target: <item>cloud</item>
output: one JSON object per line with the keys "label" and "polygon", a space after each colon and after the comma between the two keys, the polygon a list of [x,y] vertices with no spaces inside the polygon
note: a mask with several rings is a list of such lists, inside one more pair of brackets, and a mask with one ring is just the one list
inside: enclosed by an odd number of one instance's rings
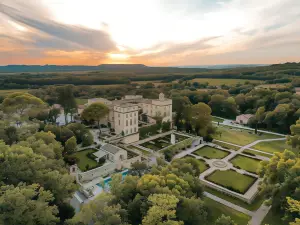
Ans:
{"label": "cloud", "polygon": [[47,43],[41,39],[37,39],[38,47],[50,47],[46,45],[54,46],[57,44],[61,46],[63,41],[66,46],[69,43],[76,45],[79,47],[99,50],[100,51],[107,51],[115,49],[116,44],[112,40],[108,34],[100,30],[96,30],[88,29],[83,27],[61,24],[50,19],[43,17],[39,18],[35,17],[35,8],[32,8],[32,10],[29,14],[27,10],[23,10],[22,5],[14,8],[8,5],[0,4],[0,12],[8,17],[15,22],[19,23],[43,33],[49,35],[52,39],[51,41],[47,40]]}

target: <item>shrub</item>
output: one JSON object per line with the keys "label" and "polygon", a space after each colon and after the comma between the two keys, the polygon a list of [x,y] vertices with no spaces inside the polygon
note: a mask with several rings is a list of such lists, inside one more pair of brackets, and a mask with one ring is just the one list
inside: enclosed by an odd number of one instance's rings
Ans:
{"label": "shrub", "polygon": [[88,152],[86,155],[87,157],[93,160],[96,160],[97,157],[91,152]]}
{"label": "shrub", "polygon": [[78,164],[79,162],[79,158],[76,157],[71,155],[66,155],[64,158],[65,162],[70,165]]}

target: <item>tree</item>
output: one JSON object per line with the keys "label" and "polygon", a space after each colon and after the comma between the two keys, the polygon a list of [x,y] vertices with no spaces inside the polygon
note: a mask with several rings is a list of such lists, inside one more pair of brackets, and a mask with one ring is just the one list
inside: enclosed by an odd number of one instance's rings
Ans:
{"label": "tree", "polygon": [[27,225],[55,225],[60,220],[56,217],[58,213],[57,207],[51,203],[54,199],[50,191],[46,191],[41,187],[37,184],[33,184],[28,186],[21,184],[17,187],[11,186],[1,186],[0,199],[0,224],[18,225],[22,224]]}
{"label": "tree", "polygon": [[[291,222],[290,225],[299,225],[300,223],[300,201],[292,199],[293,198],[287,197],[288,208],[287,209],[285,217],[289,217],[288,218],[295,216],[293,217],[296,217],[294,222]],[[291,214],[293,215],[290,215]]]}
{"label": "tree", "polygon": [[22,93],[18,92],[9,95],[5,98],[2,104],[6,110],[14,112],[20,115],[21,116],[23,116],[26,111],[26,110],[35,108],[40,107],[42,108],[45,104],[42,100],[32,95],[27,93]]}
{"label": "tree", "polygon": [[141,162],[137,161],[131,164],[131,173],[136,174],[141,177],[144,174],[148,167],[146,163],[145,162]]}
{"label": "tree", "polygon": [[199,135],[203,136],[204,137],[208,137],[211,133],[212,130],[210,129],[212,120],[211,113],[212,112],[210,107],[204,103],[199,103],[197,104],[192,106],[190,112],[189,116],[190,120],[194,126],[195,132]]}
{"label": "tree", "polygon": [[176,218],[176,211],[177,203],[180,201],[174,195],[162,194],[154,194],[150,196],[149,195],[148,201],[150,201],[152,205],[148,211],[142,222],[142,225],[161,225],[165,224],[176,225],[183,225],[183,221],[174,221]]}
{"label": "tree", "polygon": [[290,128],[292,136],[288,136],[287,141],[288,144],[292,146],[292,148],[295,148],[300,146],[300,120],[298,120],[297,119],[296,124],[292,125]]}
{"label": "tree", "polygon": [[59,117],[60,113],[60,109],[58,108],[52,108],[51,110],[50,108],[49,115],[49,121],[54,124],[56,124],[57,118]]}
{"label": "tree", "polygon": [[266,196],[267,198],[271,198],[270,204],[272,205],[272,209],[275,213],[284,214],[288,206],[286,199],[288,196],[296,200],[300,200],[299,190],[300,182],[299,178],[300,176],[300,158],[296,156],[293,152],[286,150],[283,153],[276,152],[269,162],[265,161],[261,163],[261,166],[259,170],[259,174],[263,179],[263,180],[260,186],[261,190]]}
{"label": "tree", "polygon": [[92,145],[94,142],[94,138],[92,134],[88,131],[89,132],[84,133],[82,137],[82,146],[84,147]]}
{"label": "tree", "polygon": [[92,104],[88,106],[88,107],[84,109],[81,115],[82,119],[86,120],[87,121],[96,121],[99,129],[100,129],[100,120],[106,116],[109,112],[109,108],[104,104],[100,103],[92,103]]}
{"label": "tree", "polygon": [[66,141],[65,146],[65,151],[69,154],[73,153],[76,149],[77,145],[77,142],[75,137],[74,136],[70,138]]}
{"label": "tree", "polygon": [[98,196],[92,201],[86,204],[84,204],[80,212],[75,215],[72,219],[68,220],[68,224],[73,225],[89,224],[100,225],[126,225],[122,221],[121,215],[122,211],[120,205],[114,205],[113,202],[114,198],[111,194],[103,193]]}
{"label": "tree", "polygon": [[208,209],[204,206],[204,202],[200,199],[194,198],[183,198],[179,201],[176,213],[178,219],[183,221],[185,225],[186,224],[193,225],[206,224],[208,219]]}
{"label": "tree", "polygon": [[76,109],[77,111],[77,106],[75,98],[73,94],[73,86],[69,85],[65,86],[57,88],[58,96],[58,102],[63,108],[64,109],[65,121],[66,125],[68,123],[67,116],[69,114],[73,114]]}
{"label": "tree", "polygon": [[11,127],[7,127],[5,130],[5,133],[7,137],[8,141],[7,143],[10,145],[11,145],[16,142],[18,138],[17,135],[17,128],[13,126],[9,126]]}
{"label": "tree", "polygon": [[222,216],[217,219],[215,225],[238,225],[229,217],[231,216],[226,216],[222,214]]}
{"label": "tree", "polygon": [[184,96],[186,97],[179,97],[173,98],[173,103],[172,108],[173,106],[173,111],[176,112],[175,121],[175,125],[176,125],[178,129],[180,129],[182,125],[182,120],[187,117],[187,112],[189,108],[191,105],[191,103],[188,97]]}

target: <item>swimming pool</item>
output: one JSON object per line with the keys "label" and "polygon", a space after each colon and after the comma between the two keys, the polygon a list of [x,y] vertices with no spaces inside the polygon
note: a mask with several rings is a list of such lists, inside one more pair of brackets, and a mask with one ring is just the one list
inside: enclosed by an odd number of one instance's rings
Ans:
{"label": "swimming pool", "polygon": [[[111,177],[108,177],[104,179],[104,189],[108,189],[107,188],[109,189],[109,184],[112,179]],[[125,170],[121,172],[122,176],[122,180],[124,180],[128,173],[128,169]],[[99,183],[96,185],[102,188],[102,184]]]}

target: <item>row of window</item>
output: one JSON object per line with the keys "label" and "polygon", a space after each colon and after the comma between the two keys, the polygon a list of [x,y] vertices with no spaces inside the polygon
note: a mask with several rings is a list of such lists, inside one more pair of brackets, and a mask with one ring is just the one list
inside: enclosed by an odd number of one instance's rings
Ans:
{"label": "row of window", "polygon": [[[134,116],[137,116],[137,112],[133,112],[135,113],[126,113],[125,116],[126,114],[126,118]],[[118,116],[120,119],[120,115],[122,114],[118,113]]]}
{"label": "row of window", "polygon": [[125,135],[135,133],[137,132],[137,128],[135,126],[134,130],[133,128],[129,129],[126,129],[125,131]]}
{"label": "row of window", "polygon": [[[131,120],[126,120],[126,126],[129,126],[130,124],[130,126],[134,124],[135,126],[137,124],[137,120],[135,117],[134,120],[130,119]],[[119,127],[121,124],[120,122],[121,122],[119,119]]]}

